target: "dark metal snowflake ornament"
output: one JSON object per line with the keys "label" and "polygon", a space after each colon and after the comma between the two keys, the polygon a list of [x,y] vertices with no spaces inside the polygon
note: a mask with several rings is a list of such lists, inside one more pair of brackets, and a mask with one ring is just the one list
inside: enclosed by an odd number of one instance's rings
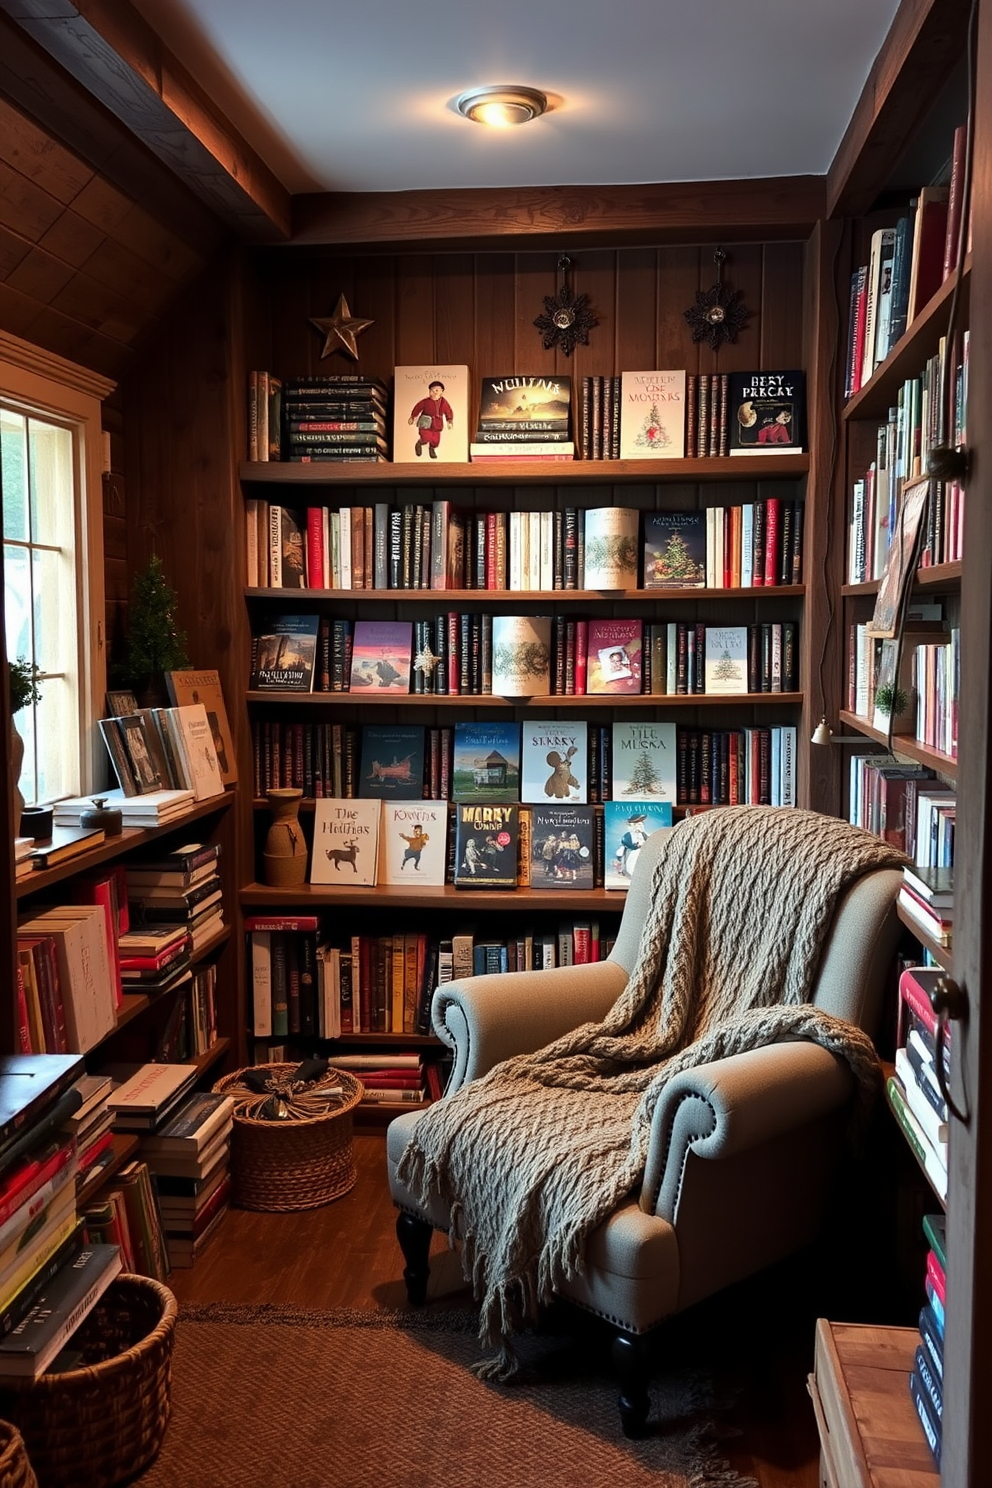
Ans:
{"label": "dark metal snowflake ornament", "polygon": [[719,279],[708,291],[697,290],[695,304],[684,312],[684,317],[692,329],[692,340],[696,342],[707,340],[714,352],[726,341],[734,341],[738,332],[743,326],[750,312],[742,303],[743,292],[731,290],[722,284],[722,267],[728,255],[719,247],[714,254]]}
{"label": "dark metal snowflake ornament", "polygon": [[565,356],[570,356],[576,344],[588,345],[588,331],[599,323],[589,308],[587,295],[583,294],[576,296],[566,282],[566,271],[571,263],[570,257],[564,255],[559,258],[557,267],[561,275],[561,281],[557,295],[544,297],[545,313],[537,317],[533,323],[542,334],[544,348],[549,349],[557,345]]}

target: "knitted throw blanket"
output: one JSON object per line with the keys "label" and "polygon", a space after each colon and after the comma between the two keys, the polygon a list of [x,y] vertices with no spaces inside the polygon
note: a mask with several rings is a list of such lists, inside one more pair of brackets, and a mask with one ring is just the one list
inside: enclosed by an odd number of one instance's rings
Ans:
{"label": "knitted throw blanket", "polygon": [[581,1271],[588,1234],[641,1184],[654,1106],[666,1081],[685,1069],[787,1037],[811,1039],[847,1059],[867,1103],[878,1085],[878,1061],[871,1040],[857,1028],[807,1005],[827,931],[840,893],[865,871],[906,861],[896,849],[860,828],[817,813],[761,807],[731,807],[685,819],[671,835],[655,869],[650,908],[629,982],[601,1024],[586,1023],[536,1053],[511,1058],[425,1111],[400,1161],[399,1176],[422,1199],[437,1194],[450,1209],[451,1233],[462,1241],[464,1267],[481,1307],[480,1338],[499,1347],[498,1359],[476,1366],[487,1377],[507,1378],[515,1366],[510,1337],[570,1277]]}

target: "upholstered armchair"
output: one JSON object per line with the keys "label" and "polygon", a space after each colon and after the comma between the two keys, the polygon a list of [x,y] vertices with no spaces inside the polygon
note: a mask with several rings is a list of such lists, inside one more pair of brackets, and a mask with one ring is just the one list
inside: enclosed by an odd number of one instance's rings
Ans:
{"label": "upholstered armchair", "polygon": [[[843,1146],[855,1086],[848,1064],[817,1043],[791,1040],[773,1043],[678,1074],[666,1086],[654,1111],[644,1181],[588,1238],[584,1271],[559,1287],[560,1295],[612,1324],[622,1427],[631,1437],[643,1431],[649,1408],[644,1344],[648,1334],[667,1318],[808,1244],[821,1226]],[[626,899],[617,941],[609,958],[598,964],[473,978],[439,987],[433,1003],[433,1028],[455,1057],[446,1097],[512,1055],[537,1050],[584,1022],[601,1020],[623,990],[637,958],[655,862],[669,834],[657,831],[642,849]],[[875,1033],[885,975],[900,931],[894,907],[901,876],[897,867],[865,873],[839,898],[813,985],[816,1006]],[[395,1118],[387,1132],[388,1167],[409,1301],[425,1302],[431,1230],[449,1230],[449,1212],[437,1199],[421,1202],[397,1176],[397,1165],[420,1116],[412,1112]]]}

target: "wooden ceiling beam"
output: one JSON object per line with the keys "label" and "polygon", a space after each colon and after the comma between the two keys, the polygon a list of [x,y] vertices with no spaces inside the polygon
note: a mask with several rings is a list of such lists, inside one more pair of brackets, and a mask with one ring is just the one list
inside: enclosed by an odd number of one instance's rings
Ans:
{"label": "wooden ceiling beam", "polygon": [[267,166],[220,112],[127,0],[0,0],[0,8],[112,113],[244,241],[275,242],[287,239],[290,228],[290,195]]}
{"label": "wooden ceiling beam", "polygon": [[934,98],[960,62],[964,49],[971,0],[903,0],[867,79],[856,108],[827,175],[826,216],[858,218],[868,213],[934,103]]}
{"label": "wooden ceiling beam", "polygon": [[629,244],[789,239],[807,237],[824,210],[824,177],[809,176],[756,180],[613,186],[575,186],[441,190],[401,192],[303,194],[293,198],[293,245],[394,248],[407,243],[433,250],[496,247],[546,248],[614,243],[620,235]]}

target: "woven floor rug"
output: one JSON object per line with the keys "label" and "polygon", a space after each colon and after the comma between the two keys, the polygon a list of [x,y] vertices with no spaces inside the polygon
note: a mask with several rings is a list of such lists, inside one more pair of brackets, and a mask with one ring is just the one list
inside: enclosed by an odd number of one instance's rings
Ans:
{"label": "woven floor rug", "polygon": [[607,1371],[601,1339],[589,1340],[554,1327],[523,1340],[524,1372],[510,1385],[483,1384],[468,1369],[480,1352],[471,1312],[303,1312],[273,1305],[258,1307],[211,1304],[181,1307],[174,1356],[173,1413],[159,1457],[137,1481],[138,1488],[364,1488],[577,1488],[743,1488],[746,1481],[724,1465],[716,1434],[721,1402],[700,1372],[660,1367],[653,1376],[650,1435],[630,1442],[620,1432],[615,1384]]}

